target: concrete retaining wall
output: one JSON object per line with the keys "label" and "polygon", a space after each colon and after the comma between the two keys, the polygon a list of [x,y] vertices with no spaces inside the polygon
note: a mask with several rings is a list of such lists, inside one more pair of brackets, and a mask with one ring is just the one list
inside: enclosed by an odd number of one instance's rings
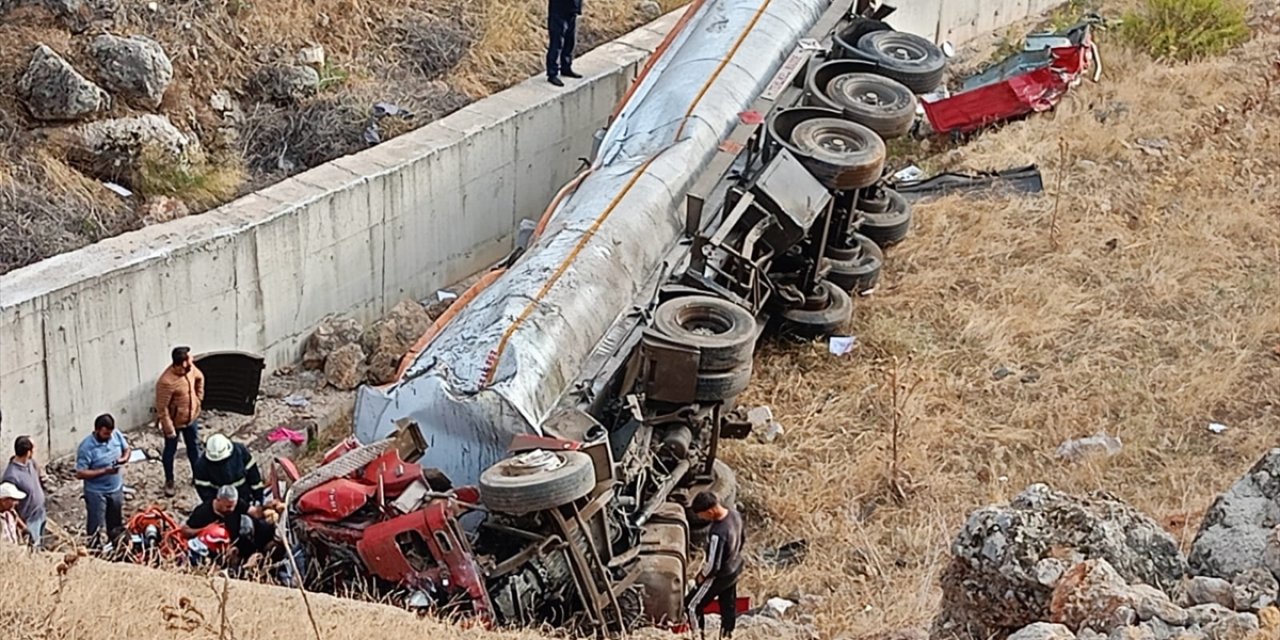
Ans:
{"label": "concrete retaining wall", "polygon": [[[189,344],[197,351],[236,349],[265,353],[269,370],[297,359],[304,338],[326,313],[343,312],[371,322],[404,298],[420,299],[493,263],[508,251],[519,219],[537,216],[590,150],[592,137],[677,17],[674,13],[585,55],[577,66],[588,78],[559,91],[537,78],[476,103],[444,119],[366,151],[334,161],[209,212],[134,232],[0,276],[0,408],[4,413],[0,447],[19,432],[37,436],[51,456],[72,451],[98,413],[113,412],[122,425],[139,426],[152,421],[151,388],[175,344]],[[947,0],[907,0],[890,23],[932,38],[942,33],[953,40],[1020,19],[1053,3],[1046,0]]]}

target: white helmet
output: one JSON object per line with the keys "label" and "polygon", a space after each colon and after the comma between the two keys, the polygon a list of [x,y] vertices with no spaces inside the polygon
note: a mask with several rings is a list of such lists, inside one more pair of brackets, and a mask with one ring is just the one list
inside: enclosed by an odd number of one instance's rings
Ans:
{"label": "white helmet", "polygon": [[232,442],[225,435],[215,433],[208,438],[205,443],[205,454],[208,459],[213,462],[220,462],[230,457],[233,450]]}

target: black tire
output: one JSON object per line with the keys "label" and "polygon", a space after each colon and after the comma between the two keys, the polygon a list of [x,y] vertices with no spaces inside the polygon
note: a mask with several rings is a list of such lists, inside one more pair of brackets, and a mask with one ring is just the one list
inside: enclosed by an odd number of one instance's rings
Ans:
{"label": "black tire", "polygon": [[909,232],[913,214],[911,206],[902,195],[892,189],[883,189],[888,201],[888,209],[882,213],[860,212],[862,219],[858,232],[871,239],[882,248],[894,245],[905,239]]}
{"label": "black tire", "polygon": [[901,83],[915,94],[929,93],[941,86],[946,66],[946,59],[941,49],[925,38],[912,34],[894,31],[878,31],[864,35],[857,43],[857,49],[875,59],[880,66],[880,73]]}
{"label": "black tire", "polygon": [[802,161],[825,187],[846,191],[870,186],[879,180],[883,171],[886,149],[883,140],[872,130],[864,126],[838,118],[820,118],[801,121],[791,132],[790,143],[800,151]]}
{"label": "black tire", "polygon": [[830,260],[831,268],[826,279],[835,284],[845,291],[855,295],[874,289],[878,283],[884,262],[883,251],[874,241],[860,234],[853,234],[853,239],[859,250],[851,259]]}
{"label": "black tire", "polygon": [[711,372],[707,371],[700,371],[696,381],[695,400],[702,402],[720,402],[729,400],[736,397],[744,391],[749,385],[752,373],[752,362],[748,362],[732,370]]}
{"label": "black tire", "polygon": [[893,79],[869,73],[848,73],[832,79],[821,91],[833,107],[843,112],[850,121],[867,126],[885,140],[901,137],[909,132],[916,118],[917,99],[910,89]]}
{"label": "black tire", "polygon": [[525,473],[516,473],[521,467],[524,454],[502,460],[485,470],[480,477],[480,491],[482,504],[494,511],[512,514],[524,514],[551,509],[568,504],[589,494],[595,486],[595,470],[591,456],[579,451],[535,451],[537,455],[557,457],[562,463],[559,467],[549,470],[535,469]]}
{"label": "black tire", "polygon": [[694,295],[676,298],[662,303],[654,312],[653,327],[676,342],[699,348],[700,352],[699,371],[728,371],[751,363],[757,334],[756,322],[751,313],[734,303],[711,296]]}
{"label": "black tire", "polygon": [[831,335],[837,332],[851,319],[853,311],[853,302],[848,293],[830,281],[822,281],[818,286],[822,287],[827,298],[827,303],[822,309],[809,309],[799,308],[786,310],[781,315],[788,331],[806,337],[818,337]]}

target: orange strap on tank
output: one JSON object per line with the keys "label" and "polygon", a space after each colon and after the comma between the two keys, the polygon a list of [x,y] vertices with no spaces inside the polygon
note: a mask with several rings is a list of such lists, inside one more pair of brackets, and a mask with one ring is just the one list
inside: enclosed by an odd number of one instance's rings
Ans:
{"label": "orange strap on tank", "polygon": [[563,186],[557,193],[542,215],[530,239],[530,244],[539,237],[540,237],[548,224],[555,210],[564,198],[569,194],[576,190],[583,180],[593,172],[595,168],[591,168],[584,171]]}
{"label": "orange strap on tank", "polygon": [[[505,268],[500,268],[487,273],[465,291],[438,317],[421,337],[411,347],[402,358],[393,380],[399,380],[420,352],[425,349],[445,327],[461,310],[465,306],[501,276],[505,272]],[[392,382],[378,387],[383,389],[396,383]]]}
{"label": "orange strap on tank", "polygon": [[503,333],[497,346],[491,354],[489,360],[491,364],[486,367],[481,386],[486,386],[491,383],[493,374],[510,338],[518,328],[528,317],[557,281],[567,270],[586,245],[649,166],[661,154],[658,153],[646,160],[632,175],[624,187],[611,201],[604,211],[582,235],[572,251],[560,264],[556,270]]}
{"label": "orange strap on tank", "polygon": [[695,0],[687,8],[679,20],[667,34],[656,49],[647,59],[643,67],[622,98],[617,104],[610,118],[610,123],[615,119],[640,85],[647,76],[649,72],[676,37],[687,25],[692,18],[704,5],[706,0]]}
{"label": "orange strap on tank", "polygon": [[701,88],[694,100],[688,108],[675,135],[675,140],[679,140],[687,123],[698,105],[710,87],[733,58],[746,38],[753,30],[764,12],[769,6],[772,0],[765,0],[758,8],[747,26],[740,34],[729,52],[720,62],[710,78]]}

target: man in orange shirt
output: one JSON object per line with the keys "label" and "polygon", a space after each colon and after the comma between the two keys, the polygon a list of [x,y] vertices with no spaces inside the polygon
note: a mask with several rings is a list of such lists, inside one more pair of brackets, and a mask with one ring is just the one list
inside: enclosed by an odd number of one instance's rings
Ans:
{"label": "man in orange shirt", "polygon": [[166,482],[164,490],[166,496],[174,497],[174,465],[178,442],[178,434],[182,435],[188,459],[193,469],[200,455],[199,442],[199,419],[205,390],[203,374],[195,366],[192,360],[189,347],[181,346],[171,352],[171,364],[162,374],[156,384],[156,400],[155,407],[160,428],[165,439],[162,459]]}

